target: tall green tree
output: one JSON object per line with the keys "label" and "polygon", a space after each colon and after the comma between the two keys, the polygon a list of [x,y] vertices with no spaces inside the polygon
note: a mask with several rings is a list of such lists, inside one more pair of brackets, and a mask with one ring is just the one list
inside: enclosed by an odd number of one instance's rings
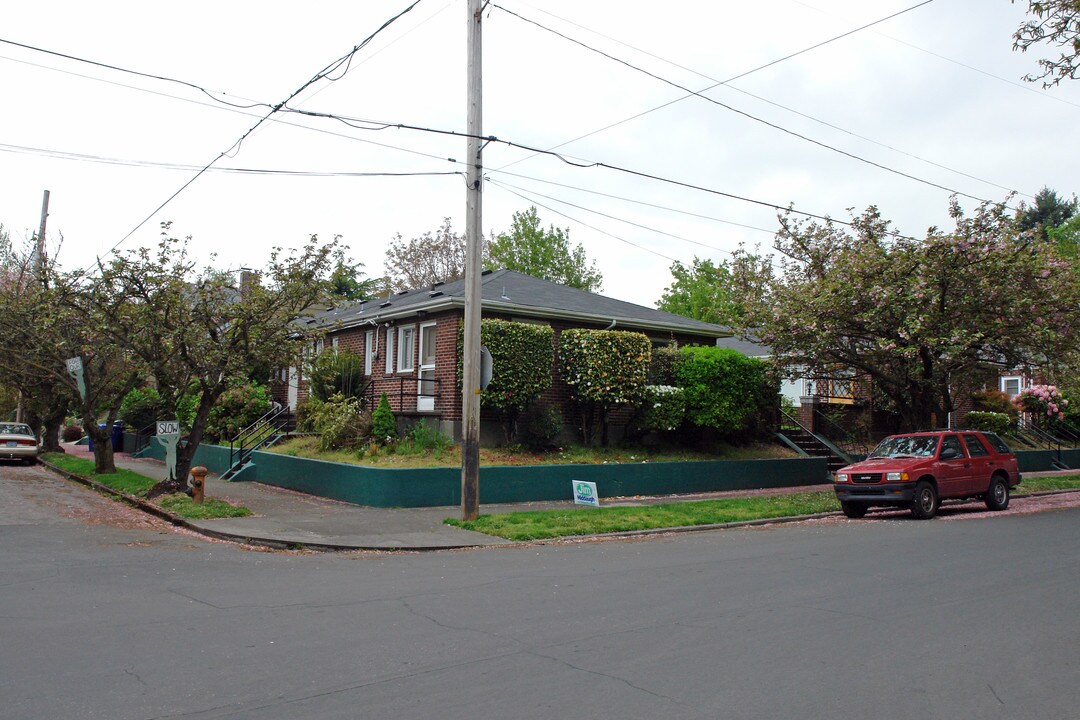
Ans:
{"label": "tall green tree", "polygon": [[[333,253],[333,265],[329,279],[329,292],[332,300],[338,298],[350,301],[359,301],[368,299],[374,296],[378,289],[378,280],[365,277],[364,264],[346,256],[346,249],[338,246]],[[334,241],[339,241],[341,235],[336,235]]]}
{"label": "tall green tree", "polygon": [[235,383],[247,380],[253,366],[289,366],[311,341],[306,324],[296,322],[297,317],[317,303],[325,301],[336,242],[322,244],[313,236],[302,250],[285,255],[280,249],[273,250],[257,281],[241,287],[233,274],[209,267],[202,269],[187,254],[187,241],[169,236],[170,225],[165,223],[157,252],[144,248],[123,254],[101,267],[101,290],[89,299],[89,307],[99,314],[114,344],[129,349],[155,377],[164,409],[177,413],[184,395],[194,395],[196,408],[185,440],[177,449],[175,479],[158,484],[150,492],[155,495],[184,489],[193,456],[202,440],[212,408],[223,393]]}
{"label": "tall green tree", "polygon": [[731,289],[731,275],[725,263],[714,264],[712,260],[695,258],[689,267],[676,260],[669,269],[674,280],[664,291],[657,305],[658,309],[701,321],[719,324],[731,324],[742,313],[742,309]]}
{"label": "tall green tree", "polygon": [[953,199],[949,208],[955,225],[949,233],[932,228],[924,239],[896,237],[874,206],[853,220],[851,228],[784,218],[774,246],[784,256],[777,271],[768,260],[738,252],[731,266],[736,289],[745,297],[747,312],[744,321],[774,352],[783,366],[802,365],[809,374],[827,374],[838,365],[855,369],[890,399],[907,429],[925,428],[955,409],[953,393],[958,381],[992,362],[1014,367],[1033,362],[1060,363],[1075,355],[1078,340],[1075,328],[1080,326],[1080,289],[1072,280],[1070,268],[1050,244],[1036,242],[1018,228],[1003,204],[981,206],[968,218]]}
{"label": "tall green tree", "polygon": [[1030,82],[1043,81],[1043,87],[1055,86],[1065,79],[1077,79],[1080,68],[1080,0],[1028,0],[1028,14],[1031,18],[1019,27],[1013,36],[1014,42],[1013,48],[1025,52],[1035,45],[1046,45],[1060,52],[1057,58],[1042,58],[1038,60],[1040,73],[1026,75],[1024,79]]}
{"label": "tall green tree", "polygon": [[1043,240],[1049,240],[1049,230],[1063,224],[1077,213],[1080,202],[1074,194],[1072,200],[1067,200],[1059,196],[1054,190],[1045,187],[1036,194],[1033,205],[1022,203],[1017,213],[1017,225],[1020,230],[1029,230],[1034,232]]}
{"label": "tall green tree", "polygon": [[527,211],[514,213],[510,230],[497,236],[490,244],[489,257],[486,265],[491,268],[505,268],[518,271],[531,276],[592,292],[602,289],[602,276],[594,261],[589,261],[581,244],[571,247],[568,230],[551,226],[546,230],[542,229],[536,207],[530,207]]}

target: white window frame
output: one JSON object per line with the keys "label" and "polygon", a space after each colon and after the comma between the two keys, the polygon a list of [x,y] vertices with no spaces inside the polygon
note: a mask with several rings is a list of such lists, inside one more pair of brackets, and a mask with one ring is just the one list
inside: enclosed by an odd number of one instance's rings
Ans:
{"label": "white window frame", "polygon": [[[434,332],[431,338],[432,342],[431,353],[431,363],[425,364],[424,351],[428,350],[423,342],[424,333],[427,328],[437,328],[437,322],[431,321],[420,324],[416,336],[416,344],[418,349],[417,356],[418,357],[417,410],[423,412],[434,411],[435,399],[434,395],[423,394],[424,388],[425,374],[431,375],[429,379],[433,381],[437,362],[437,336]],[[429,390],[433,392],[435,385],[432,381]]]}
{"label": "white window frame", "polygon": [[322,353],[325,346],[323,338],[318,338],[315,342],[315,354],[316,356]]}
{"label": "white window frame", "polygon": [[[397,341],[398,351],[397,372],[413,372],[415,368],[416,336],[416,329],[415,325],[406,325],[398,328],[398,336]],[[407,336],[409,340],[407,344],[405,340]]]}
{"label": "white window frame", "polygon": [[[1010,398],[1014,397],[1024,390],[1024,380],[1023,376],[1017,375],[1009,375],[1007,376],[1002,376],[1000,380],[1000,388],[1001,392],[1008,394]],[[1017,392],[1012,394],[1009,393],[1008,388],[1008,383],[1015,380],[1017,388]]]}
{"label": "white window frame", "polygon": [[386,327],[385,350],[385,374],[391,374],[394,372],[394,327]]}
{"label": "white window frame", "polygon": [[368,377],[372,374],[374,353],[374,342],[376,335],[375,330],[368,330],[365,334],[365,348],[364,355],[365,359],[364,372]]}
{"label": "white window frame", "polygon": [[336,336],[331,339],[332,349],[335,354],[337,354],[339,350],[339,338]]}

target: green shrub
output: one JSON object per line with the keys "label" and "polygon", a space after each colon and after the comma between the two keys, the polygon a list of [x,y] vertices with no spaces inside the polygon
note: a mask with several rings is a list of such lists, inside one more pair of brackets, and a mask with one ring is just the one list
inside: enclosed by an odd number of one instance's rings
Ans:
{"label": "green shrub", "polygon": [[646,387],[639,422],[643,430],[663,432],[675,430],[682,425],[686,415],[686,406],[685,393],[682,388],[669,385],[650,385]]}
{"label": "green shrub", "polygon": [[318,401],[310,401],[304,405],[305,410],[303,430],[319,433],[319,449],[324,451],[345,448],[350,449],[360,447],[372,433],[372,418],[364,412],[360,398],[348,398],[338,394],[332,396],[324,402]]}
{"label": "green shrub", "polygon": [[518,422],[518,440],[526,448],[533,451],[547,450],[557,446],[557,441],[563,427],[563,417],[558,408],[542,403],[536,403],[527,408],[521,415]]}
{"label": "green shrub", "polygon": [[398,445],[397,452],[406,454],[411,453],[417,454],[428,451],[433,451],[436,455],[440,455],[448,447],[452,444],[452,440],[435,428],[422,421],[416,423],[405,438]]}
{"label": "green shrub", "polygon": [[672,343],[668,345],[655,348],[653,347],[649,371],[649,384],[659,386],[674,386],[676,382],[676,368],[680,358],[678,344]]}
{"label": "green shrub", "polygon": [[[481,395],[481,406],[497,411],[504,420],[506,441],[511,443],[516,437],[519,414],[551,387],[551,374],[554,357],[554,333],[551,326],[484,318],[481,323],[480,335],[481,343],[492,355],[492,379]],[[459,357],[463,357],[463,327],[458,338]],[[458,370],[459,386],[463,368],[459,362]]]}
{"label": "green shrub", "polygon": [[151,387],[132,389],[125,395],[118,413],[118,419],[124,423],[130,430],[138,432],[153,424],[158,420],[162,410],[161,399],[157,390]]}
{"label": "green shrub", "polygon": [[212,442],[232,439],[238,435],[240,431],[255,422],[269,411],[271,406],[270,393],[265,386],[254,384],[232,386],[220,396],[210,411],[204,433],[205,438]]}
{"label": "green shrub", "polygon": [[379,402],[372,416],[372,427],[371,432],[372,438],[378,442],[383,443],[398,437],[396,419],[391,409],[386,392],[381,394]]}
{"label": "green shrub", "polygon": [[972,401],[975,410],[981,412],[1001,413],[1008,415],[1012,422],[1016,421],[1019,415],[1019,410],[1012,402],[1010,397],[1007,393],[995,390],[983,390],[972,393]]}
{"label": "green shrub", "polygon": [[1008,433],[1013,426],[1013,422],[1007,414],[998,412],[970,411],[965,416],[965,425],[969,428],[975,430],[979,430],[1001,434]]}
{"label": "green shrub", "polygon": [[332,349],[327,349],[312,360],[307,366],[307,378],[310,396],[322,402],[337,394],[347,397],[359,397],[363,395],[367,387],[368,382],[363,373],[364,365],[363,357],[347,350],[336,351]]}
{"label": "green shrub", "polygon": [[84,433],[83,428],[77,424],[68,424],[63,428],[61,436],[63,441],[68,442],[73,442],[81,439]]}
{"label": "green shrub", "polygon": [[595,426],[598,421],[602,428],[601,440],[606,446],[608,414],[617,405],[636,405],[641,401],[647,381],[651,355],[651,341],[643,334],[634,332],[580,329],[569,329],[561,332],[559,344],[559,368],[562,379],[569,387],[573,398],[581,412],[583,440],[587,443],[595,441]]}
{"label": "green shrub", "polygon": [[766,365],[762,361],[748,357],[734,350],[714,347],[686,347],[681,350],[681,360],[677,367],[677,379],[685,394],[688,421],[698,426],[713,429],[727,436],[747,436],[757,429],[761,417],[770,411],[775,401],[777,390]]}

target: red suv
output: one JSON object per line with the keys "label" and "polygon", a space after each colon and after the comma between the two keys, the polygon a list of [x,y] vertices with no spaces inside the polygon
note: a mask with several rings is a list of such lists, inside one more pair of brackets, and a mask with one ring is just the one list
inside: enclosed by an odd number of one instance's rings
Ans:
{"label": "red suv", "polygon": [[1011,488],[1016,486],[1021,480],[1015,455],[997,435],[980,431],[951,430],[922,432],[891,436],[884,439],[865,460],[839,469],[835,475],[834,488],[845,515],[850,518],[862,518],[870,506],[908,507],[916,518],[928,519],[936,515],[941,499],[982,498],[990,510],[1003,510],[1008,506]]}

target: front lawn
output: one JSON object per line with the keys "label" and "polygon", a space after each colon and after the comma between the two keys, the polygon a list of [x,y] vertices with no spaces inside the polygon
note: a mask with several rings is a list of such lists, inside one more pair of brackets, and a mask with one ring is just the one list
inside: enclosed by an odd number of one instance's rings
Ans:
{"label": "front lawn", "polygon": [[[560,510],[520,512],[481,516],[475,521],[467,522],[447,518],[447,524],[515,541],[523,541],[572,536],[714,524],[813,514],[841,510],[832,491],[797,493],[627,507],[571,508]],[[1017,496],[1055,490],[1080,489],[1080,474],[1068,476],[1026,478],[1012,493]]]}
{"label": "front lawn", "polygon": [[[483,466],[517,466],[528,465],[633,463],[780,458],[799,457],[796,453],[777,444],[760,443],[744,446],[722,446],[714,454],[689,450],[667,451],[651,451],[639,449],[569,446],[548,452],[536,452],[518,448],[497,448],[481,447],[479,463]],[[441,448],[423,449],[410,447],[405,443],[394,446],[373,446],[360,450],[341,450],[319,451],[317,436],[299,436],[270,447],[266,451],[292,456],[342,463],[387,468],[461,467],[460,445],[448,445]]]}
{"label": "front lawn", "polygon": [[[61,469],[84,478],[88,478],[119,492],[145,499],[147,492],[157,483],[154,479],[129,470],[118,468],[114,474],[94,474],[94,461],[75,457],[62,453],[46,453],[41,458],[47,462]],[[155,498],[152,502],[174,514],[187,519],[207,519],[233,517],[245,517],[251,515],[251,511],[246,507],[236,506],[217,498],[205,498],[203,504],[195,504],[188,495],[177,494]]]}
{"label": "front lawn", "polygon": [[481,516],[475,521],[446,520],[448,524],[515,541],[522,541],[572,536],[714,524],[814,514],[840,510],[839,505],[832,491],[807,492],[628,507],[575,508],[562,510],[520,512]]}

